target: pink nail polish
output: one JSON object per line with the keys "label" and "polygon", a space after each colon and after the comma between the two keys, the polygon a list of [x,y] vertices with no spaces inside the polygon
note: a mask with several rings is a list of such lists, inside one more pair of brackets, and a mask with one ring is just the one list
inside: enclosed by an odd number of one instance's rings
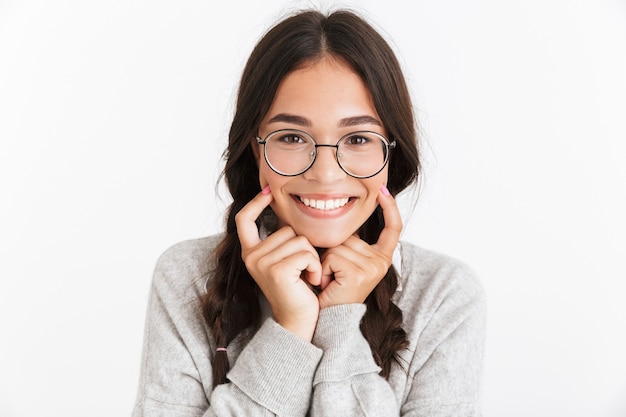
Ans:
{"label": "pink nail polish", "polygon": [[261,192],[262,194],[266,195],[270,193],[271,192],[270,187],[268,184]]}
{"label": "pink nail polish", "polygon": [[388,196],[390,195],[390,193],[388,189],[385,184],[382,184],[380,188],[383,195]]}

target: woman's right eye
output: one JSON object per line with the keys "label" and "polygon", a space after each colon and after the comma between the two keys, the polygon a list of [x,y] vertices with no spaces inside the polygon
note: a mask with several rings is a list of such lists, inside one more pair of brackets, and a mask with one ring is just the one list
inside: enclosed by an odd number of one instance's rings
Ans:
{"label": "woman's right eye", "polygon": [[306,141],[303,137],[293,134],[287,134],[279,137],[279,141],[282,143],[287,144],[301,144],[306,142]]}

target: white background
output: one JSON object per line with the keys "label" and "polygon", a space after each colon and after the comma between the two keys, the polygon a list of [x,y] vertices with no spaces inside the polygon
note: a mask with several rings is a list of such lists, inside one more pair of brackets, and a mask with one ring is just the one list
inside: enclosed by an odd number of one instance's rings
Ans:
{"label": "white background", "polygon": [[[238,79],[253,42],[285,11],[308,5],[330,6],[333,2],[228,1],[213,5],[207,0],[0,1],[0,416],[123,416],[131,413],[136,390],[145,309],[152,269],[159,254],[174,242],[218,232],[228,195],[215,192]],[[491,0],[395,1],[345,1],[370,17],[393,43],[407,74],[421,126],[425,167],[424,180],[415,210],[405,198],[405,239],[454,256],[472,265],[482,278],[488,294],[489,309],[484,386],[485,416],[626,417],[626,47],[626,2],[619,0]]]}

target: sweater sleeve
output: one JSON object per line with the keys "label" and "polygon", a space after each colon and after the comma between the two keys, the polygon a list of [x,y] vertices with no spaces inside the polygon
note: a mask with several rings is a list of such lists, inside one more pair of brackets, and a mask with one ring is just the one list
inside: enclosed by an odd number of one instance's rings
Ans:
{"label": "sweater sleeve", "polygon": [[[233,401],[232,396],[222,394],[229,391],[242,392],[259,407],[266,409],[279,416],[305,416],[310,404],[314,374],[323,352],[282,327],[270,317],[246,346],[228,376],[231,383],[218,386],[214,391],[211,398],[213,406],[227,407]],[[243,413],[248,416],[257,414]]]}
{"label": "sweater sleeve", "polygon": [[360,330],[360,322],[367,307],[362,304],[347,304],[326,308],[321,311],[313,341],[315,345],[320,347],[324,352],[313,382],[313,399],[311,411],[311,417],[328,416],[375,416],[379,417],[398,416],[398,405],[394,394],[388,382],[379,375],[380,369],[374,361],[370,347]]}
{"label": "sweater sleeve", "polygon": [[133,417],[196,417],[304,416],[309,406],[313,376],[322,354],[321,350],[285,330],[269,318],[239,354],[236,342],[227,348],[232,370],[227,374],[231,382],[212,388],[211,358],[215,348],[203,322],[198,301],[200,289],[195,284],[199,275],[186,255],[181,256],[182,249],[175,247],[162,256],[156,267],[148,305],[139,389]]}

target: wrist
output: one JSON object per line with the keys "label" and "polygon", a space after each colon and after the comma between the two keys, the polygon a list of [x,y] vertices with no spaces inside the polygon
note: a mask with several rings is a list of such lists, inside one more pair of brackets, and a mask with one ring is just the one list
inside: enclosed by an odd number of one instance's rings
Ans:
{"label": "wrist", "polygon": [[311,343],[316,327],[318,318],[316,315],[314,318],[310,318],[302,320],[296,320],[290,319],[280,320],[276,319],[276,322],[280,325],[285,329],[307,342]]}

